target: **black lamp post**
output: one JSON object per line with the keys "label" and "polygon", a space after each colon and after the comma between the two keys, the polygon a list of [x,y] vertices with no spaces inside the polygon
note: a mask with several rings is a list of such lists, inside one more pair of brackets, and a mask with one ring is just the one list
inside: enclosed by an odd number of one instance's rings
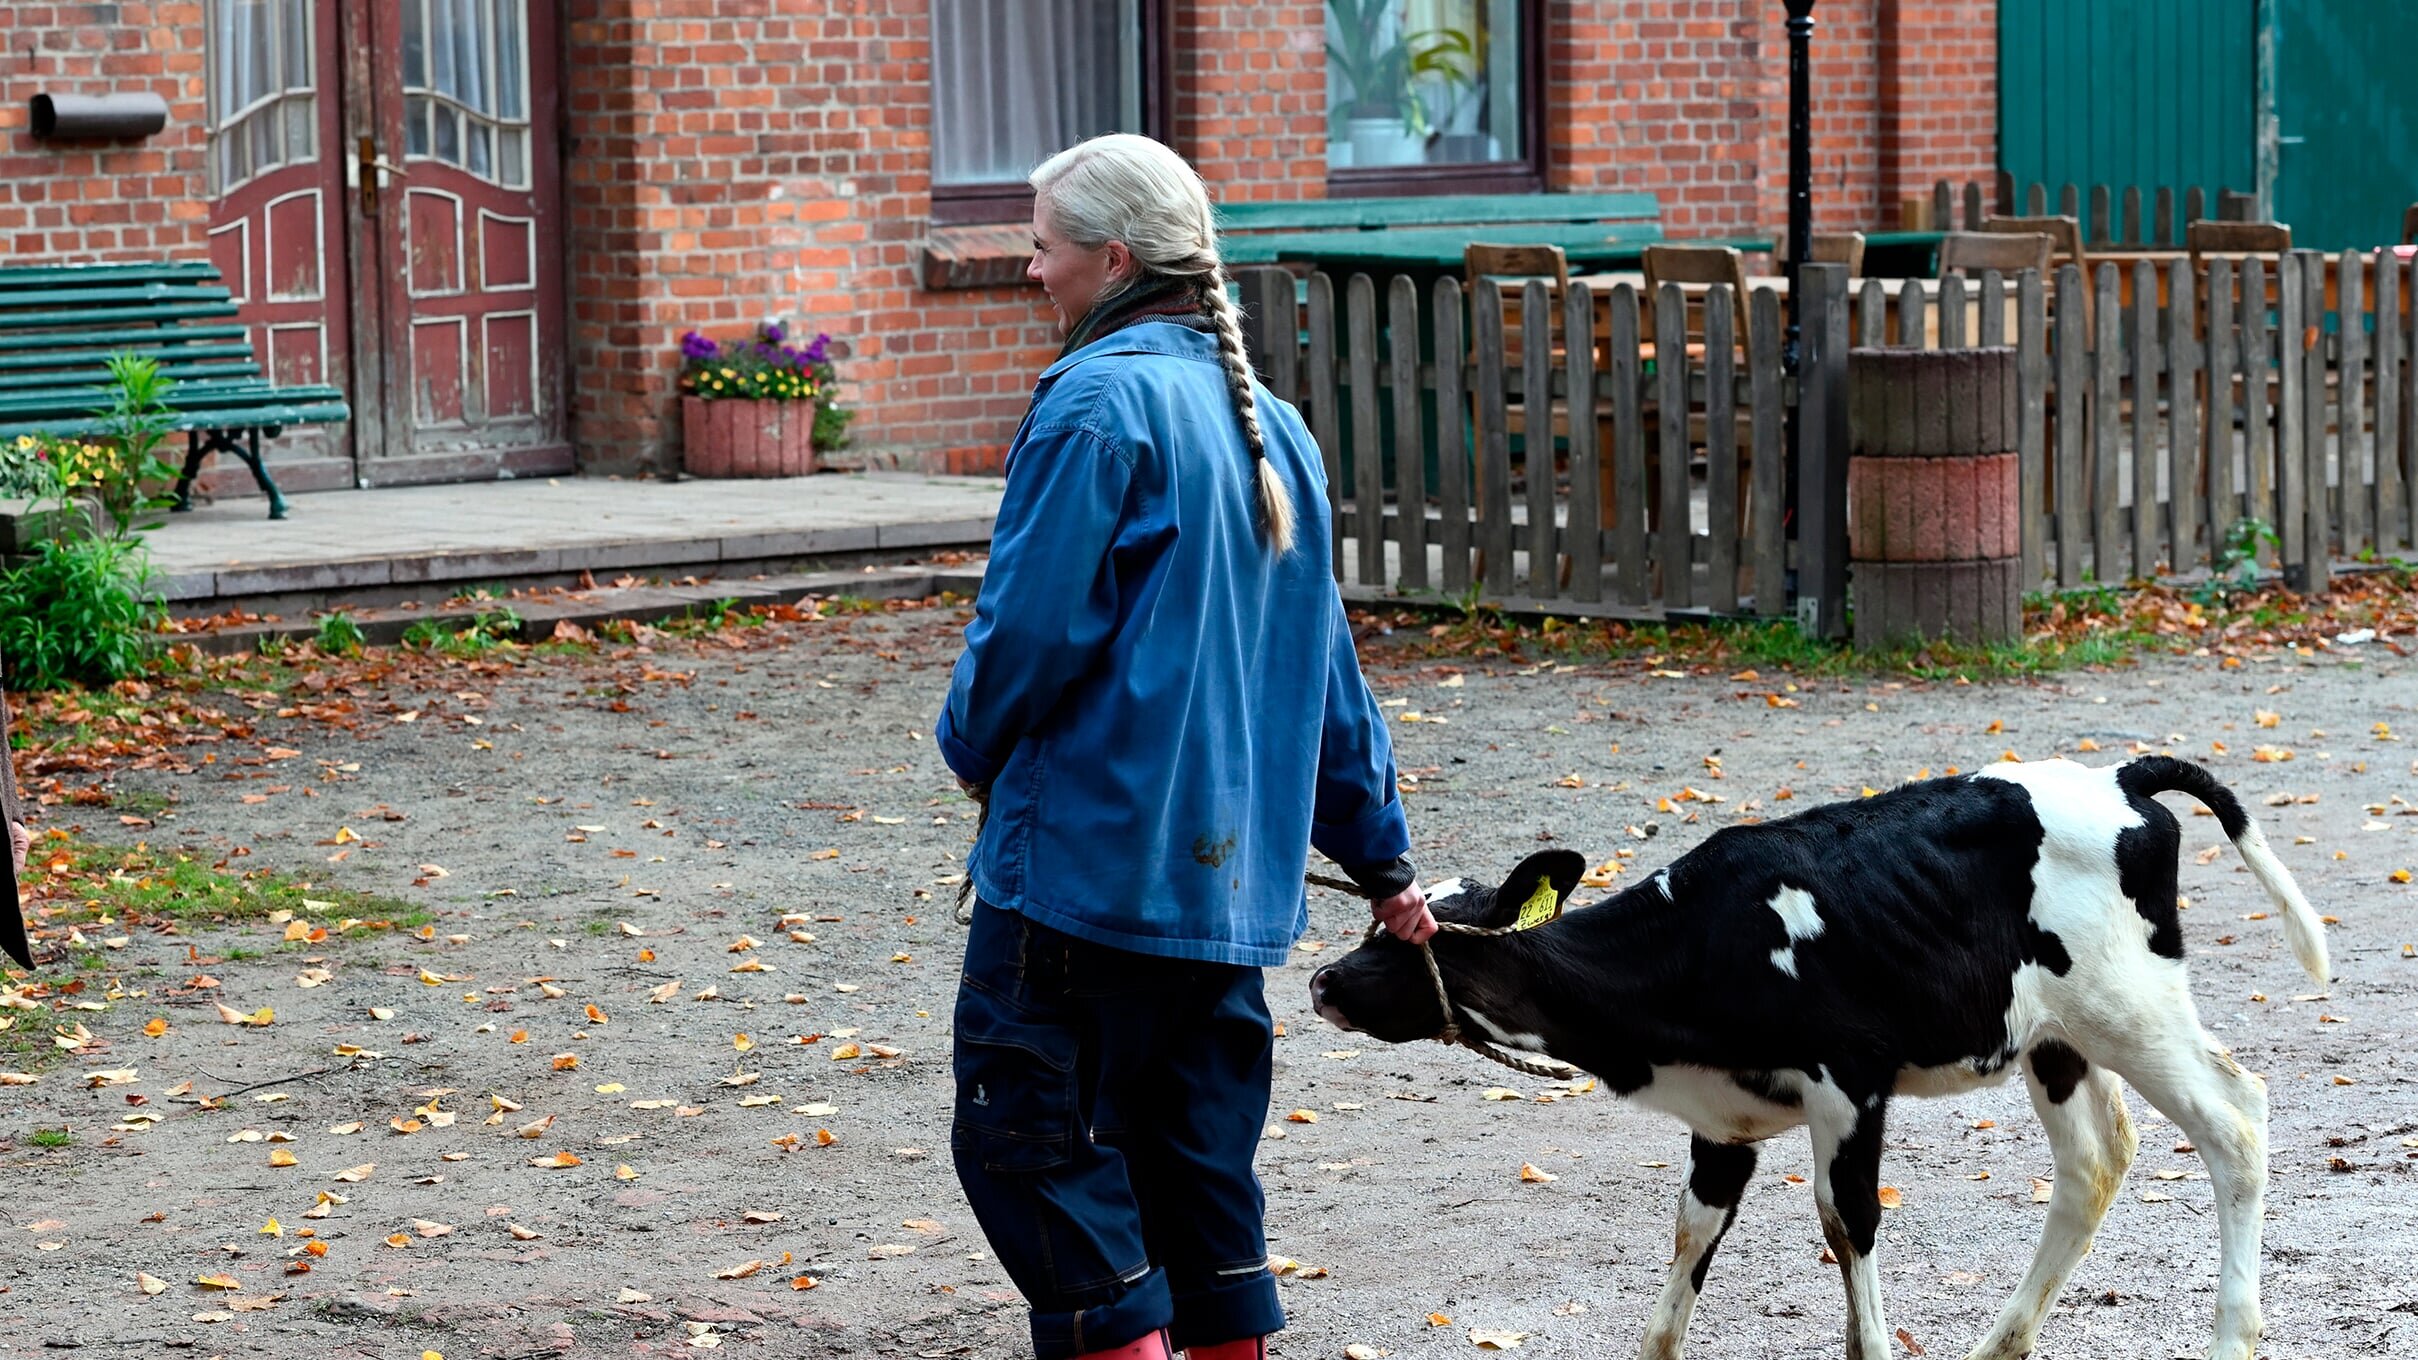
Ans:
{"label": "black lamp post", "polygon": [[1797,372],[1799,356],[1799,301],[1801,297],[1801,266],[1809,253],[1811,228],[1810,183],[1809,45],[1814,26],[1811,14],[1815,0],[1787,0],[1789,60],[1789,105],[1788,216],[1785,245],[1790,286],[1790,303],[1784,360],[1789,373]]}

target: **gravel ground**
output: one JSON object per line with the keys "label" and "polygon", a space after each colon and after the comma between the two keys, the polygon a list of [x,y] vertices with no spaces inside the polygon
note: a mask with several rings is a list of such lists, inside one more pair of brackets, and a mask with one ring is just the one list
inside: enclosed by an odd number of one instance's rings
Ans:
{"label": "gravel ground", "polygon": [[[972,822],[926,735],[963,614],[936,609],[797,626],[745,651],[674,644],[618,663],[548,663],[481,692],[438,681],[367,694],[367,733],[264,718],[258,764],[122,774],[120,794],[174,801],[144,829],[90,809],[52,809],[96,838],[190,847],[397,895],[431,913],[434,939],[360,931],[287,944],[271,923],[138,936],[91,974],[105,1011],[10,1011],[19,1025],[88,1024],[99,1042],[25,1087],[0,1087],[0,1158],[11,1183],[0,1261],[0,1351],[337,1357],[620,1355],[719,1349],[762,1356],[1013,1356],[1023,1345],[1023,1310],[965,1209],[947,1160],[949,1013],[961,936],[947,909]],[[2331,927],[2337,983],[2314,997],[2231,849],[2186,804],[2185,934],[2204,1020],[2273,1091],[2265,1279],[2271,1355],[2418,1354],[2418,1012],[2418,890],[2388,876],[2418,863],[2418,747],[2382,740],[2377,724],[2418,731],[2411,667],[2373,649],[2240,665],[2179,658],[2037,684],[1930,685],[1693,675],[1638,660],[1578,666],[1416,660],[1395,638],[1371,646],[1371,682],[1391,704],[1424,876],[1500,874],[1545,839],[1649,871],[1735,818],[1783,813],[1947,767],[2143,743],[2207,759],[2247,799]],[[1682,1126],[1594,1092],[1574,1095],[1434,1045],[1364,1049],[1307,1011],[1306,977],[1356,937],[1358,906],[1322,891],[1295,963],[1271,973],[1278,1117],[1262,1150],[1273,1251],[1294,1260],[1279,1356],[1471,1354],[1473,1328],[1519,1331],[1535,1357],[1633,1354],[1666,1260],[1686,1141]],[[1903,1193],[1879,1252],[1890,1325],[1932,1354],[1961,1354],[2029,1262],[2051,1155],[2018,1085],[1894,1107],[1883,1178]],[[2171,1126],[2134,1097],[2142,1160],[2044,1332],[2042,1355],[2194,1356],[2207,1346],[2218,1244],[2208,1181]],[[1714,1266],[1692,1333],[1698,1355],[1798,1358],[1843,1350],[1843,1294],[1820,1252],[1802,1132],[1775,1140]],[[308,1274],[285,1273],[306,1224],[329,1249]],[[275,1010],[267,1028],[220,1024],[220,1004]],[[83,1072],[128,1068],[134,1081],[88,1090]],[[75,1142],[44,1149],[31,1132],[65,1127]],[[198,1105],[191,1098],[322,1070]],[[1657,804],[1692,787],[1722,799]]]}

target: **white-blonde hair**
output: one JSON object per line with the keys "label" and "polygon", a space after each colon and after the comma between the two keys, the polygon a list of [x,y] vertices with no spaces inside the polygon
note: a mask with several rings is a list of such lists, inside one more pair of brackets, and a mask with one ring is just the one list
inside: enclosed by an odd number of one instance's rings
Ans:
{"label": "white-blonde hair", "polygon": [[1295,538],[1295,507],[1283,480],[1267,459],[1238,312],[1229,295],[1207,191],[1197,171],[1173,150],[1149,138],[1128,133],[1092,137],[1049,158],[1028,178],[1053,227],[1070,242],[1093,249],[1115,240],[1124,243],[1140,267],[1134,275],[1112,281],[1094,305],[1099,306],[1149,274],[1193,280],[1215,327],[1230,397],[1253,463],[1259,507],[1269,541],[1280,555],[1290,550]]}

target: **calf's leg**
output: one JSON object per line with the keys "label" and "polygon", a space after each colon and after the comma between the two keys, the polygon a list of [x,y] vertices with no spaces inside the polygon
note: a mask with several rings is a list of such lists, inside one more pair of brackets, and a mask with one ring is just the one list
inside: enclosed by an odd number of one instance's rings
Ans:
{"label": "calf's leg", "polygon": [[2217,1316],[2210,1360],[2253,1360],[2263,1327],[2259,1301],[2260,1248],[2266,1168],[2266,1106],[2264,1081],[2242,1069],[2200,1026],[2186,996],[2165,1023],[2130,1034],[2105,1059],[2149,1101],[2182,1129],[2207,1164],[2215,1195],[2221,1247]]}
{"label": "calf's leg", "polygon": [[1717,1245],[1734,1219],[1744,1189],[1758,1159],[1755,1146],[1716,1143],[1697,1135],[1691,1139],[1687,1179],[1679,1200],[1674,1255],[1669,1276],[1649,1320],[1641,1353],[1645,1360],[1681,1360],[1685,1331]]}
{"label": "calf's leg", "polygon": [[1824,1236],[1842,1272],[1847,1302],[1847,1360],[1891,1360],[1874,1256],[1880,1212],[1878,1179],[1886,1096],[1877,1090],[1856,1096],[1827,1081],[1807,1091],[1806,1110],[1815,1160],[1815,1194]]}
{"label": "calf's leg", "polygon": [[2032,1100],[2048,1134],[2055,1160],[2055,1186],[2040,1244],[2022,1284],[2007,1301],[1989,1334],[1970,1354],[1967,1360],[2016,1360],[2031,1353],[2042,1322],[2073,1268],[2087,1252],[2138,1147],[2117,1078],[2062,1042],[2053,1040],[2036,1045],[2025,1057],[2025,1073]]}

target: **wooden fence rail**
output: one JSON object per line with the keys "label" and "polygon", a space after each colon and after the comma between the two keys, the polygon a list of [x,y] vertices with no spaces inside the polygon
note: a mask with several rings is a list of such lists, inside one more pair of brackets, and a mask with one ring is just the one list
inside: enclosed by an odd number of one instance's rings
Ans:
{"label": "wooden fence rail", "polygon": [[1943,179],[1934,183],[1930,206],[1932,225],[1941,230],[1978,230],[1987,216],[2069,216],[2079,221],[2087,247],[2099,248],[2178,246],[2184,243],[2186,223],[2199,219],[2250,220],[2258,215],[2255,195],[2218,186],[2127,186],[2021,183],[2002,171],[1990,185],[1971,180],[1959,185]]}
{"label": "wooden fence rail", "polygon": [[[2023,578],[2028,590],[2231,568],[2245,549],[2304,588],[2324,589],[2336,561],[2418,551],[2418,316],[2408,264],[2391,252],[2167,259],[1999,276],[1861,285],[1851,300],[1841,270],[1813,268],[1803,327],[1838,342],[1808,345],[1805,373],[1782,372],[1783,297],[1773,287],[1752,288],[1741,310],[1731,288],[1572,284],[1559,296],[1543,281],[1466,296],[1461,281],[1310,277],[1301,292],[1282,270],[1242,276],[1256,359],[1275,392],[1300,404],[1325,457],[1334,510],[1334,572],[1350,598],[1462,598],[1577,615],[1653,618],[1674,610],[1781,616],[1798,608],[1790,583],[1835,612],[1844,517],[1827,482],[1846,463],[1845,429],[1827,413],[1806,412],[1798,478],[1786,466],[1789,409],[1815,385],[1844,398],[1846,344],[2012,345],[2017,353]],[[1785,519],[1793,487],[1805,520]]]}
{"label": "wooden fence rail", "polygon": [[1652,299],[1625,282],[1602,293],[1576,282],[1560,296],[1539,280],[1509,296],[1491,285],[1472,298],[1449,276],[1424,293],[1408,278],[1309,276],[1297,307],[1291,278],[1270,269],[1241,276],[1256,360],[1273,390],[1298,402],[1325,456],[1335,519],[1334,572],[1349,596],[1365,599],[1421,592],[1578,614],[1650,618],[1670,608],[1775,615],[1788,612],[1781,298],[1770,288],[1754,290],[1742,308],[1726,286],[1693,293],[1668,284]]}

